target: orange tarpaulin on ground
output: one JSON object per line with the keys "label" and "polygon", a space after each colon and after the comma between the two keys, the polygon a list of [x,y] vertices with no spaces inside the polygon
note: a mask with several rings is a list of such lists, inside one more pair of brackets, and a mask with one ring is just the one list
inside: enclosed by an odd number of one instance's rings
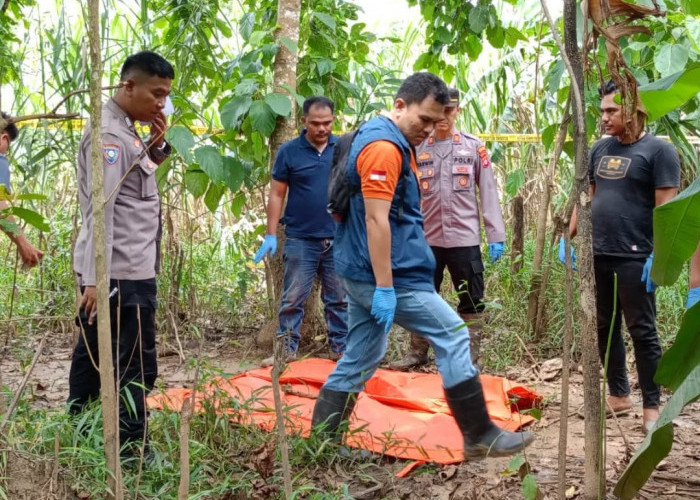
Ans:
{"label": "orange tarpaulin on ground", "polygon": [[[379,369],[366,385],[366,389],[359,396],[346,438],[347,445],[401,458],[446,463],[462,461],[463,439],[446,403],[439,374],[409,373]],[[256,424],[269,431],[275,427],[275,419],[270,368],[260,368],[228,378],[217,378],[196,395],[195,412],[205,403],[214,406],[219,412],[229,414],[232,420],[242,424]],[[287,406],[286,428],[308,437],[313,409],[319,389],[336,365],[333,361],[311,358],[290,363],[280,379],[284,402]],[[503,429],[514,431],[532,422],[535,418],[517,412],[532,407],[541,400],[541,396],[529,388],[500,377],[480,375],[489,413],[494,422]],[[174,388],[148,398],[149,409],[180,409],[185,398],[191,397],[191,390]]]}

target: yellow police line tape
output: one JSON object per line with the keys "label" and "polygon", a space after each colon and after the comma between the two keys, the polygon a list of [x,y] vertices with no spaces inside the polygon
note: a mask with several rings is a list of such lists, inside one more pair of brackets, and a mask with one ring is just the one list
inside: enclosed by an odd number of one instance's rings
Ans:
{"label": "yellow police line tape", "polygon": [[[541,142],[541,136],[538,134],[510,134],[488,133],[476,133],[475,135],[481,140],[485,142],[518,143],[537,143]],[[81,130],[87,123],[87,119],[72,119],[68,120],[52,120],[47,122],[43,122],[39,120],[29,120],[19,123],[20,127],[42,128],[53,129],[72,129]],[[214,135],[225,132],[223,128],[215,128],[211,129],[201,126],[188,126],[189,130],[196,135],[202,135],[207,134]],[[700,138],[694,137],[688,137],[687,139],[690,144],[700,145]],[[666,140],[670,142],[670,138],[666,136],[658,136]],[[139,126],[137,124],[137,128],[144,128]]]}

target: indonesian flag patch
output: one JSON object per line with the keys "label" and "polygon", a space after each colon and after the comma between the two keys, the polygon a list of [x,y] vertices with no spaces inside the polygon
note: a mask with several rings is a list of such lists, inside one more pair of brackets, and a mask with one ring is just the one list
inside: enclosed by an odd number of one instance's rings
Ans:
{"label": "indonesian flag patch", "polygon": [[387,177],[386,176],[386,171],[384,170],[371,170],[370,173],[370,180],[381,181],[385,181]]}
{"label": "indonesian flag patch", "polygon": [[483,169],[484,168],[488,168],[490,165],[490,161],[489,157],[488,152],[485,146],[482,145],[477,148],[477,151],[481,159]]}
{"label": "indonesian flag patch", "polygon": [[103,156],[106,162],[110,165],[114,165],[117,161],[120,155],[120,146],[113,144],[103,144]]}

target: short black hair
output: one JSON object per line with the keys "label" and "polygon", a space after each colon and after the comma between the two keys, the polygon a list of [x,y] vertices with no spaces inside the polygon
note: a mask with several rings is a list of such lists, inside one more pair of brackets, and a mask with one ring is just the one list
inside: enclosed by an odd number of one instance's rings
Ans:
{"label": "short black hair", "polygon": [[[19,133],[17,126],[13,123],[8,123],[3,130],[0,130],[0,133],[6,133],[9,135],[10,141],[14,141],[17,137]],[[9,121],[11,118],[11,116],[4,112],[0,112],[0,115],[4,120]]]}
{"label": "short black hair", "polygon": [[332,114],[334,111],[334,104],[332,100],[324,96],[313,96],[306,98],[303,104],[303,115],[307,116],[310,109],[315,106],[326,107],[330,109]]}
{"label": "short black hair", "polygon": [[122,81],[126,80],[131,72],[135,70],[141,71],[149,76],[156,76],[163,78],[174,79],[175,75],[173,67],[165,58],[151,51],[142,51],[127,57],[122,67],[120,76]]}
{"label": "short black hair", "polygon": [[427,72],[417,72],[406,78],[398,90],[396,95],[396,99],[401,98],[409,105],[415,103],[420,103],[428,97],[431,96],[439,103],[443,105],[449,104],[450,100],[447,86],[444,81],[434,74]]}
{"label": "short black hair", "polygon": [[598,89],[599,97],[601,98],[605,96],[617,93],[619,89],[616,83],[612,80],[609,80],[602,85]]}

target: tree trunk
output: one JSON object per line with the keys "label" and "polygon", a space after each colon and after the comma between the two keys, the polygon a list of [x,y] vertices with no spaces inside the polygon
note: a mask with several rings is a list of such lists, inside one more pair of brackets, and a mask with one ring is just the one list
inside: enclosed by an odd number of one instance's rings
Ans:
{"label": "tree trunk", "polygon": [[[280,47],[274,63],[274,81],[275,91],[288,95],[292,102],[292,112],[288,118],[278,117],[276,127],[270,138],[270,158],[272,164],[281,145],[295,137],[296,133],[296,100],[282,85],[296,90],[296,78],[297,54],[290,52],[286,45],[280,42],[281,38],[286,38],[298,45],[301,4],[301,0],[278,0],[278,10],[277,23],[279,27],[275,34],[275,39]],[[283,288],[284,265],[282,257],[285,239],[284,231],[280,225],[277,232],[278,244],[278,250],[272,259],[266,272],[270,274],[268,293],[274,294],[273,309],[274,317],[263,326],[258,333],[257,342],[260,346],[271,347],[273,338],[279,324],[276,314],[279,309]],[[306,338],[305,332],[310,331],[312,335],[317,330],[319,305],[319,296],[318,287],[315,282],[310,296],[305,305],[304,323],[301,330],[302,336]]]}
{"label": "tree trunk", "polygon": [[90,46],[91,71],[90,88],[91,118],[90,116],[91,138],[92,196],[96,281],[99,364],[103,421],[103,433],[107,466],[109,470],[108,485],[114,499],[119,500],[123,498],[121,474],[121,465],[119,459],[118,407],[113,364],[109,299],[109,282],[107,266],[105,226],[105,206],[101,130],[102,92],[101,88],[102,70],[99,9],[99,0],[88,0],[88,31]]}
{"label": "tree trunk", "polygon": [[597,340],[595,292],[592,243],[592,222],[588,175],[588,151],[583,94],[583,72],[582,57],[577,44],[576,0],[565,0],[564,13],[565,53],[570,62],[569,70],[575,95],[573,113],[574,119],[575,177],[576,181],[573,198],[577,204],[579,255],[578,265],[580,281],[580,325],[584,388],[584,409],[586,444],[585,449],[584,498],[590,500],[599,498],[603,495],[605,480],[604,470],[605,465],[601,462],[602,454],[600,421],[601,411],[599,367]]}
{"label": "tree trunk", "polygon": [[513,275],[517,274],[522,268],[524,255],[524,229],[525,225],[524,218],[524,204],[522,195],[519,195],[513,199],[512,208],[513,222],[513,240],[511,246],[511,271]]}

